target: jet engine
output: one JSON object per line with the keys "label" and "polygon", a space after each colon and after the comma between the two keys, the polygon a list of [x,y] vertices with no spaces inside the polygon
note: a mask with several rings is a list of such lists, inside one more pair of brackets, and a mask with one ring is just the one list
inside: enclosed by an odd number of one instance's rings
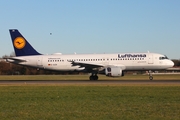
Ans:
{"label": "jet engine", "polygon": [[121,67],[117,66],[112,66],[105,68],[105,72],[106,76],[111,77],[117,77],[124,76],[124,73]]}

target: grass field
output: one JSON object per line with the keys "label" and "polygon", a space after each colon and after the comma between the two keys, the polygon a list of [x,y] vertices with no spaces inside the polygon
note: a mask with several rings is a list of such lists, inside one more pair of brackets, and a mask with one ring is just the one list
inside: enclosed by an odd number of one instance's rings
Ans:
{"label": "grass field", "polygon": [[76,120],[74,119],[83,120],[119,120],[121,119],[126,120],[130,119],[137,120],[143,119],[152,120],[176,120],[180,119],[180,86],[107,86],[44,86],[30,86],[24,85],[22,86],[0,86],[0,120],[20,120],[24,119],[29,120],[62,120],[60,119],[69,120]]}
{"label": "grass field", "polygon": [[[0,80],[89,80],[89,75],[0,75]],[[99,80],[149,80],[149,76],[147,75],[126,75],[123,77],[117,77],[111,78],[113,77],[107,77],[104,75],[99,75]],[[169,75],[153,75],[155,81],[156,80],[180,80],[180,74],[173,74]]]}
{"label": "grass field", "polygon": [[[118,120],[120,119],[127,120],[131,119],[136,120],[144,119],[142,120],[176,120],[180,119],[180,84],[168,85],[128,85],[63,85],[27,85],[23,84],[17,85],[0,85],[0,120],[20,120],[24,119],[29,120],[39,120],[37,119],[46,120],[77,120]],[[0,80],[88,80],[89,75],[39,75],[25,76],[21,75],[19,76],[0,76]],[[117,78],[110,78],[103,76],[99,76],[100,80],[148,80],[148,75],[128,75],[123,77]],[[180,75],[154,75],[154,80],[180,80]]]}

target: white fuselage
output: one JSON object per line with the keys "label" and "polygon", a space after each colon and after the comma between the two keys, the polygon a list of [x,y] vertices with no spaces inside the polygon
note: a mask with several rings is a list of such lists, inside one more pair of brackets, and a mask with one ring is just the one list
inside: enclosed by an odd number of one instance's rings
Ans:
{"label": "white fuselage", "polygon": [[[102,67],[102,68],[106,68],[108,66],[117,66],[123,68],[121,69],[126,71],[131,70],[155,70],[166,69],[173,66],[175,64],[170,60],[168,59],[163,55],[155,53],[119,53],[115,54],[83,54],[63,55],[39,55],[29,56],[13,57],[16,58],[25,60],[25,62],[18,62],[17,64],[29,66],[44,69],[50,70],[65,71],[71,71],[78,70],[76,71],[84,70],[85,68],[78,65],[74,66],[72,65],[72,61],[83,64],[98,65]],[[12,60],[9,62],[17,62]]]}

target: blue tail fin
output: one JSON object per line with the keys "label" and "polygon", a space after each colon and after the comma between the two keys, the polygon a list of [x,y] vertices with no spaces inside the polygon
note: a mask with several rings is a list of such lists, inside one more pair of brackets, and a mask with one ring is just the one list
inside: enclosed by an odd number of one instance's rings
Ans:
{"label": "blue tail fin", "polygon": [[21,34],[17,29],[11,29],[9,30],[11,37],[12,41],[16,56],[22,56],[37,55],[42,55],[36,51],[28,42]]}

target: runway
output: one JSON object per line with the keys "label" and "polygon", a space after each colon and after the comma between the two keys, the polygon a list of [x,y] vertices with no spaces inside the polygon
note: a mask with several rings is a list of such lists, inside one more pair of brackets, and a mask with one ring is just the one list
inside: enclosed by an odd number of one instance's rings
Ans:
{"label": "runway", "polygon": [[160,84],[167,85],[172,85],[170,84],[176,85],[180,85],[180,80],[151,80],[153,81],[147,80],[101,80],[97,81],[83,80],[0,80],[0,85],[21,85],[25,84],[30,85],[129,85],[133,84],[140,85],[162,85]]}

